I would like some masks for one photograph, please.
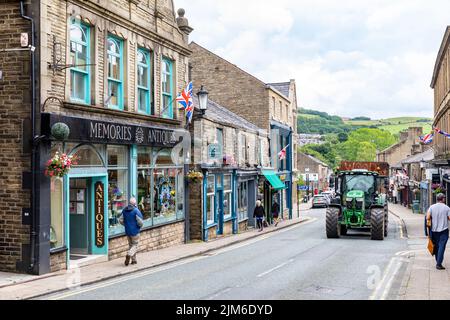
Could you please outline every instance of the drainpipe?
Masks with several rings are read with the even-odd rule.
[[[34,273],[37,271],[35,267],[36,263],[36,239],[38,235],[36,228],[37,223],[36,218],[36,180],[37,144],[39,139],[36,138],[35,112],[36,110],[36,95],[35,72],[35,23],[33,18],[25,15],[24,10],[24,2],[20,1],[20,14],[23,19],[30,21],[31,25],[31,73],[30,78],[32,94],[31,116],[32,132],[32,147],[31,170],[32,174],[31,205],[31,212],[32,218],[30,236],[30,261],[29,272]]]

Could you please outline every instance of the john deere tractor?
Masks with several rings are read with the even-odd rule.
[[[326,218],[326,230],[328,238],[338,238],[342,235],[346,235],[348,230],[353,229],[369,229],[371,233],[371,240],[383,240],[388,234],[388,210],[387,197],[383,190],[386,190],[386,178],[381,176],[378,172],[356,169],[358,170],[344,171],[338,172],[335,181],[335,188],[336,196],[332,201],[327,211]]]

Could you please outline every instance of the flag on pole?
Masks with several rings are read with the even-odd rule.
[[[283,149],[282,149],[278,155],[280,161],[283,160],[285,160],[287,156],[287,148],[290,146],[288,145]]]
[[[194,108],[193,99],[193,84],[191,81],[187,86],[176,99],[176,100],[182,107],[183,110],[184,108],[186,115],[187,121],[189,124],[192,120]]]

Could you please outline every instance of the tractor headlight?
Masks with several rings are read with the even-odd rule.
[[[348,209],[353,209],[353,199],[347,199],[346,201],[346,205]]]
[[[357,198],[356,201],[356,207],[358,210],[362,210],[364,205],[364,198]]]

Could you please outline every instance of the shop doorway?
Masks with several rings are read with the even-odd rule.
[[[216,202],[217,202],[216,206],[218,221],[218,225],[217,234],[219,235],[223,235],[224,231],[224,201],[223,190],[217,190],[216,195]]]
[[[81,257],[89,255],[89,222],[90,214],[89,205],[92,200],[90,199],[88,185],[90,179],[79,178],[79,179],[70,179],[69,203],[70,229],[70,260],[77,260]]]

